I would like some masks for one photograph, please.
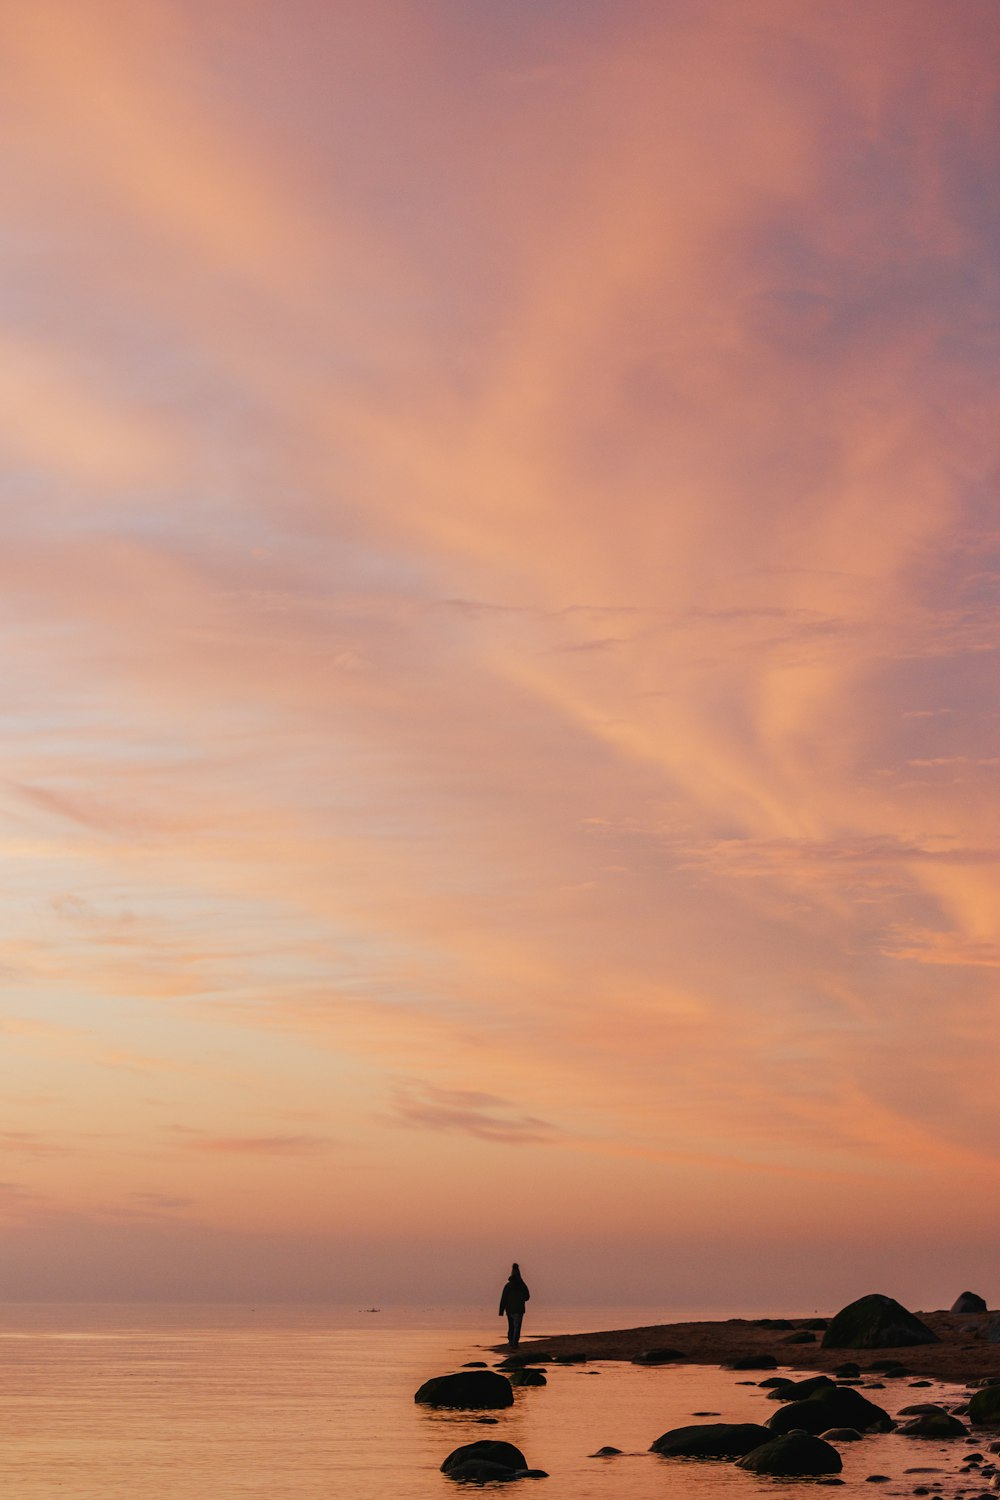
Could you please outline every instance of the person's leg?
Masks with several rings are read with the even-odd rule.
[[[509,1329],[509,1337],[508,1342],[516,1347],[519,1343],[520,1331],[524,1313],[518,1312],[510,1314]]]

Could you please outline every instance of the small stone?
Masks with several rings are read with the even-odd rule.
[[[610,1445],[605,1445],[594,1453],[587,1456],[594,1458],[601,1458],[620,1455],[623,1451],[618,1448]]]
[[[867,1478],[865,1482],[874,1483],[890,1482],[890,1476],[879,1474],[873,1474],[865,1477]]]

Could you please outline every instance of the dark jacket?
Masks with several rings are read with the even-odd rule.
[[[523,1279],[510,1277],[502,1290],[499,1308],[499,1313],[523,1313],[527,1302],[531,1296],[529,1290]]]

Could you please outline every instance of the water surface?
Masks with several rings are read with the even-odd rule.
[[[496,1435],[514,1443],[551,1478],[501,1490],[538,1500],[659,1500],[680,1495],[696,1500],[736,1500],[791,1483],[758,1479],[728,1464],[665,1460],[645,1451],[659,1433],[713,1411],[723,1420],[764,1421],[775,1409],[753,1377],[704,1366],[645,1368],[611,1362],[550,1368],[547,1387],[517,1389],[513,1408],[496,1413],[497,1425],[480,1424],[475,1414],[436,1412],[414,1405],[413,1392],[423,1380],[477,1358],[496,1359],[483,1346],[498,1339],[502,1325],[492,1309],[386,1309],[378,1314],[322,1307],[81,1307],[21,1305],[0,1309],[0,1447],[4,1496],[11,1500],[235,1500],[239,1497],[301,1500],[466,1500],[478,1491],[458,1487],[439,1473],[440,1461],[458,1444]],[[957,1491],[954,1476],[963,1446],[916,1442],[889,1435],[843,1447],[847,1487],[883,1495],[911,1495],[916,1484],[942,1483],[946,1497]],[[545,1317],[540,1333],[632,1326],[671,1318],[662,1309],[564,1309]],[[893,1414],[908,1402],[956,1398],[953,1387],[913,1388],[896,1380],[870,1395]],[[602,1461],[587,1456],[606,1443],[625,1450],[622,1457]],[[941,1474],[903,1474],[907,1467],[942,1468]],[[874,1472],[891,1476],[876,1489],[865,1481]],[[969,1495],[986,1487],[966,1482]]]

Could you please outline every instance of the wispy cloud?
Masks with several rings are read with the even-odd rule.
[[[439,1131],[459,1132],[486,1141],[507,1145],[543,1145],[557,1142],[562,1132],[550,1122],[519,1111],[512,1102],[488,1093],[443,1088],[424,1081],[408,1080],[397,1085],[392,1107],[392,1118],[402,1125]]]

